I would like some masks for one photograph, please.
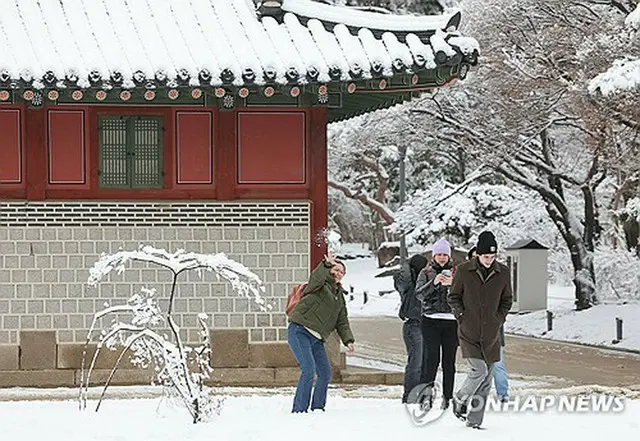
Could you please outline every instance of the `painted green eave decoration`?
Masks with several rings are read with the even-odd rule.
[[[336,122],[400,104],[431,90],[449,85],[459,79],[464,79],[470,68],[469,63],[462,63],[425,70],[412,74],[397,74],[391,77],[380,77],[349,82],[279,85],[272,84],[243,86],[191,87],[184,85],[171,88],[166,87],[125,89],[113,87],[94,87],[86,89],[68,88],[48,88],[36,90],[24,85],[9,87],[5,84],[0,84],[0,106],[8,104],[27,105],[32,108],[53,105],[133,106],[142,107],[163,106],[216,107],[223,111],[230,111],[238,108],[253,107],[327,107],[330,122]]]

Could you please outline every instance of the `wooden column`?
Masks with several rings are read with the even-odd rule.
[[[46,197],[46,189],[48,177],[47,161],[46,128],[46,109],[43,107],[35,109],[29,108],[25,110],[25,128],[26,136],[25,140],[26,162],[27,200],[34,201],[44,200]]]
[[[327,249],[326,243],[318,240],[321,231],[327,227],[328,220],[327,155],[327,136],[328,110],[324,108],[312,108],[310,114],[310,168],[309,172],[310,186],[310,197],[312,201],[311,235],[310,240],[310,269],[314,268],[322,259],[326,253]]]
[[[237,133],[236,119],[237,113],[229,111],[221,111],[216,114],[217,119],[216,130],[217,141],[215,151],[215,183],[217,200],[231,200],[235,199],[235,189],[237,182],[237,164],[236,131]]]

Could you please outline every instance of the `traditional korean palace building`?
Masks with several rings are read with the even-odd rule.
[[[216,382],[223,384],[289,384],[297,382],[298,369],[286,343],[285,298],[294,284],[303,282],[327,250],[319,238],[327,223],[327,124],[407,101],[421,93],[463,79],[478,59],[477,41],[459,34],[460,14],[436,16],[399,16],[328,5],[307,0],[269,0],[257,5],[251,0],[0,0],[0,386],[67,386],[77,384],[82,348],[94,313],[106,303],[123,303],[145,283],[163,290],[170,279],[160,270],[136,265],[96,287],[87,286],[88,271],[101,254],[148,244],[171,251],[222,252],[252,269],[266,283],[266,296],[273,309],[265,313],[211,276],[183,278],[175,305],[185,341],[196,341],[196,313],[205,311],[210,317]],[[131,383],[148,381],[134,370],[123,370],[116,382]],[[334,343],[331,357],[339,380],[344,364]],[[114,359],[101,355],[99,367],[109,368]]]

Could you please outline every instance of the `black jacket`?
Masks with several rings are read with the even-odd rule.
[[[394,287],[399,292],[402,302],[399,312],[399,316],[402,320],[406,320],[410,319],[419,320],[421,316],[421,304],[415,295],[415,281],[418,274],[413,274],[412,268],[406,263],[394,276]]]
[[[441,284],[435,285],[433,283],[434,278],[445,269],[452,270],[453,267],[450,262],[442,268],[436,261],[431,261],[430,264],[421,271],[416,284],[416,295],[422,304],[422,315],[438,313],[452,313],[451,307],[448,303],[447,297],[449,292],[449,287]]]

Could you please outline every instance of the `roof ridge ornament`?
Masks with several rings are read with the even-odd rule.
[[[277,20],[281,18],[284,13],[282,8],[284,0],[255,0],[258,4],[257,6],[259,15],[263,17],[268,16],[274,17]]]

